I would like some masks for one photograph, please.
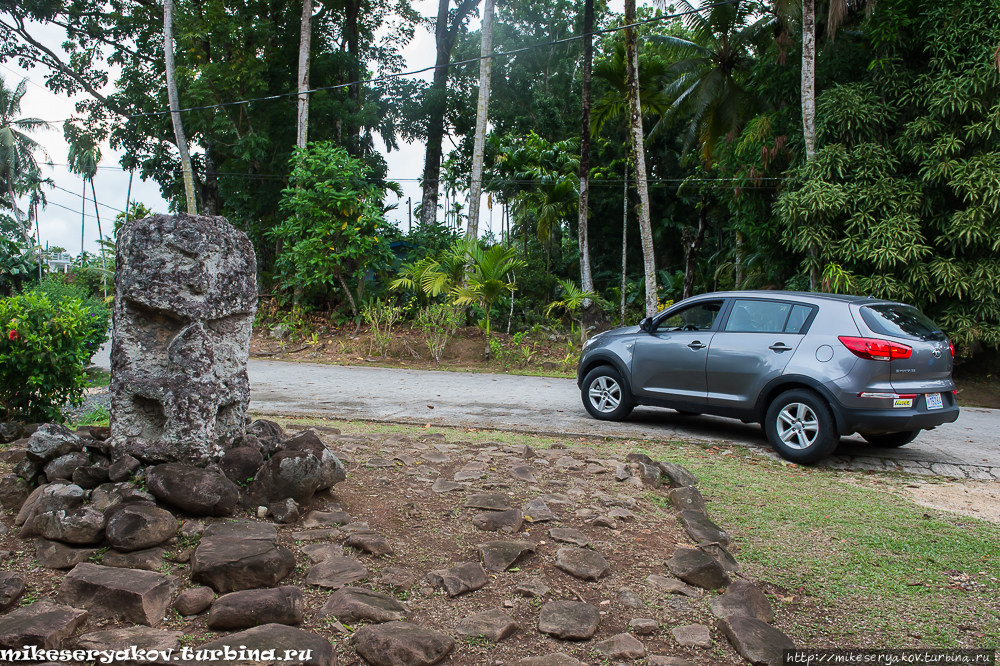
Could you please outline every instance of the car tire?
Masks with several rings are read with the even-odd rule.
[[[585,408],[595,419],[611,421],[620,421],[627,417],[632,411],[634,407],[634,400],[619,372],[613,367],[609,365],[602,365],[590,371],[586,376],[582,384],[581,395]]]
[[[839,436],[832,410],[826,401],[817,392],[807,389],[793,389],[780,394],[768,407],[765,418],[764,427],[768,440],[776,451],[786,460],[801,464],[812,464],[830,455],[839,443]]]
[[[866,441],[873,446],[881,448],[898,448],[910,443],[917,437],[920,430],[880,434],[860,434]]]

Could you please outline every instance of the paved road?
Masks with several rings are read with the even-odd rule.
[[[764,448],[767,444],[759,426],[710,416],[686,417],[667,409],[637,408],[625,423],[598,422],[584,411],[575,380],[554,378],[342,366],[250,360],[251,410],[264,413],[310,413],[345,419],[366,419],[539,432],[705,441],[729,441]],[[1000,410],[963,409],[959,421],[922,434],[916,441],[901,449],[886,450],[869,447],[859,437],[844,438],[828,466],[858,469],[901,469],[918,473],[1000,480]]]

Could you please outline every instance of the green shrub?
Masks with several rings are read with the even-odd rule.
[[[66,297],[55,303],[45,294],[37,291],[0,300],[0,407],[4,408],[8,418],[17,418],[35,422],[63,420],[60,408],[68,402],[77,405],[82,403],[86,379],[85,367],[92,353],[91,348],[95,341],[93,317],[80,300]]]
[[[87,321],[86,348],[90,354],[84,364],[89,364],[90,359],[106,341],[110,317],[109,309],[102,298],[94,293],[89,285],[80,277],[86,273],[79,272],[66,274],[54,273],[46,275],[34,290],[48,296],[50,302],[57,305],[67,299],[80,301],[87,313]]]

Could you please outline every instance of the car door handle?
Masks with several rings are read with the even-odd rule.
[[[781,342],[778,342],[768,348],[777,353],[788,351],[792,351],[793,348],[788,346]]]
[[[687,346],[691,349],[696,351],[706,347],[707,345],[702,344],[700,341],[693,341]]]

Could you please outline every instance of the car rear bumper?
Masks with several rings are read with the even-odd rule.
[[[874,409],[864,410],[839,407],[838,412],[842,435],[858,432],[875,434],[929,429],[947,423],[954,422],[959,416],[960,408],[952,401],[941,409],[928,411],[922,407],[910,409]]]

